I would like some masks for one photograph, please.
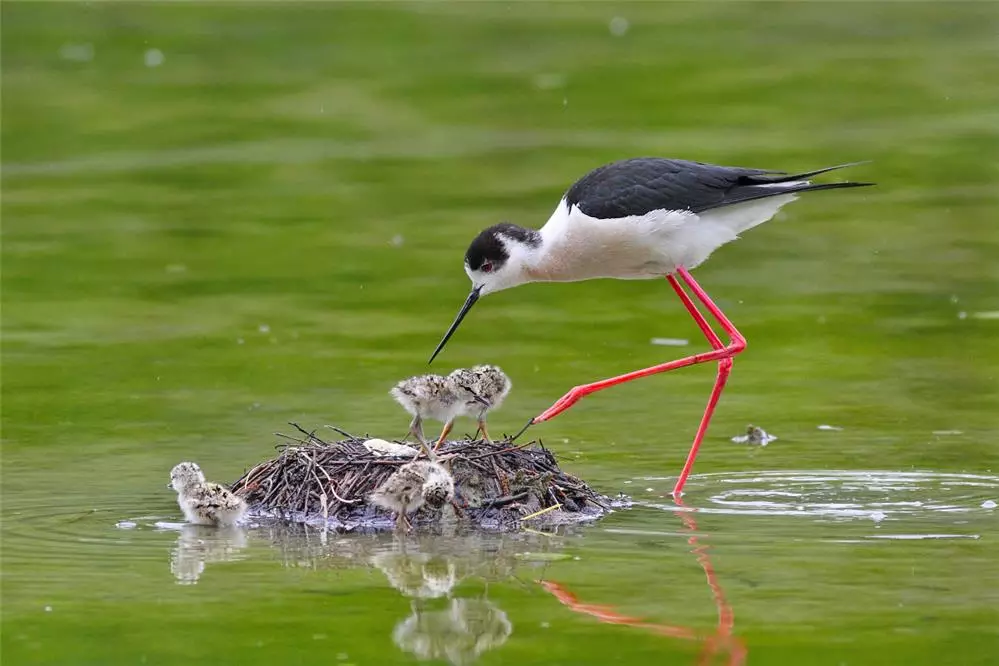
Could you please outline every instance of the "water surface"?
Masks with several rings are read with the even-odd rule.
[[[999,475],[997,139],[996,11],[990,3],[811,3],[239,5],[3,3],[3,364],[2,649],[5,664],[207,663],[838,664],[987,664],[999,654],[996,528]],[[503,219],[539,227],[573,178],[608,160],[647,153],[794,171],[869,158],[847,175],[879,187],[808,196],[713,256],[696,276],[750,341],[734,370],[680,507],[668,496],[710,390],[714,369],[694,367],[590,396],[557,419],[532,429],[568,468],[607,494],[626,493],[635,504],[597,523],[551,533],[350,535],[271,524],[219,531],[185,526],[165,484],[172,464],[194,458],[213,479],[232,481],[273,450],[288,421],[398,438],[408,421],[386,394],[393,381],[419,371],[468,290],[460,255],[478,229]],[[483,299],[439,360],[441,370],[477,362],[497,362],[512,376],[515,390],[489,426],[511,433],[573,386],[707,348],[665,283],[595,281],[570,285],[531,285]],[[764,448],[731,442],[750,422],[779,437]]]

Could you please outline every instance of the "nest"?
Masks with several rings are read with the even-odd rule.
[[[592,520],[610,511],[611,500],[593,491],[585,482],[561,470],[553,454],[538,441],[518,445],[508,441],[464,440],[447,441],[436,451],[440,462],[450,470],[455,482],[455,498],[451,504],[438,509],[425,506],[409,519],[415,525],[430,525],[454,520],[489,529],[502,529],[522,524],[561,524]],[[328,442],[300,428],[301,436],[280,435],[288,441],[279,445],[280,454],[251,468],[230,487],[248,502],[252,514],[305,523],[320,523],[343,529],[380,529],[394,527],[394,515],[369,503],[369,495],[413,456],[389,457],[371,452],[363,443],[368,440],[337,430],[345,438]]]

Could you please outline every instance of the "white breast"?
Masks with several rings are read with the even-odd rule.
[[[674,272],[678,267],[693,268],[703,262],[720,246],[737,238],[739,233],[771,219],[783,205],[795,199],[795,195],[784,195],[711,210],[698,215],[687,211],[655,210],[644,215],[610,219],[591,218],[573,205],[570,210],[563,199],[541,231],[542,244],[531,261],[531,278],[540,281],[574,281],[605,277],[621,279],[652,279]]]

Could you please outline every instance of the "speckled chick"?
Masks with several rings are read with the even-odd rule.
[[[416,437],[427,452],[427,443],[423,435],[422,423],[425,418],[444,422],[444,427],[435,447],[442,443],[453,426],[453,422],[461,408],[460,401],[452,383],[444,377],[434,374],[428,374],[409,378],[400,382],[390,390],[390,394],[413,418],[410,425],[410,433]]]
[[[422,460],[403,465],[372,493],[369,500],[375,505],[395,513],[397,518],[397,529],[409,528],[408,515],[414,514],[425,504],[435,508],[439,508],[454,498],[454,482],[450,472],[438,463]]]
[[[247,507],[245,501],[220,484],[208,482],[199,466],[192,462],[182,462],[171,469],[171,481],[168,487],[178,492],[178,503],[187,521],[194,524],[222,526],[232,525],[245,514]]]
[[[448,377],[455,385],[462,398],[460,415],[472,416],[477,419],[478,429],[486,440],[490,439],[486,427],[486,416],[489,411],[499,407],[512,388],[512,383],[508,376],[496,365],[477,365],[470,369],[458,369],[451,373]]]

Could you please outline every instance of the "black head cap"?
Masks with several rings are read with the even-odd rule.
[[[503,265],[509,258],[509,253],[504,243],[504,239],[520,242],[533,247],[539,246],[541,242],[540,234],[534,230],[525,228],[509,223],[504,222],[487,228],[480,233],[471,243],[466,252],[465,262],[470,269],[474,271],[480,270],[483,264],[489,261],[496,267]]]

